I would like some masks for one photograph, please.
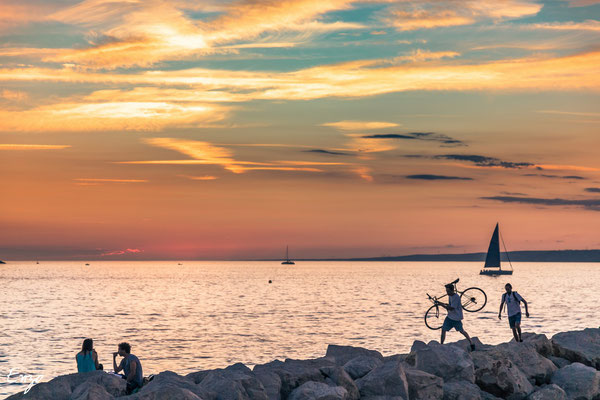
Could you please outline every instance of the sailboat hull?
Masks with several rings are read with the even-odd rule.
[[[503,275],[512,275],[514,271],[510,270],[487,270],[485,269],[480,271],[480,275],[494,276]]]
[[[280,264],[284,265],[295,265],[295,262],[291,261],[285,261]]]

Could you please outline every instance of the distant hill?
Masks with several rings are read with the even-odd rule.
[[[516,251],[507,253],[510,260],[514,262],[600,262],[600,250],[550,250],[548,251]],[[322,261],[441,261],[478,261],[485,262],[486,253],[462,253],[460,254],[419,254],[402,256],[377,257],[321,260]],[[501,253],[502,261],[507,261],[507,257],[505,253]]]

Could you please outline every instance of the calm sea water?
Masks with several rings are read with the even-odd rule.
[[[82,262],[18,262],[0,266],[0,285],[2,292],[0,303],[0,397],[25,389],[23,385],[7,384],[7,375],[12,368],[14,373],[44,375],[44,380],[76,371],[75,358],[84,337],[92,337],[105,369],[112,369],[112,354],[120,341],[127,341],[142,362],[145,375],[171,369],[181,374],[199,370],[223,367],[239,361],[251,366],[277,359],[322,357],[329,343],[368,347],[388,355],[407,352],[414,340],[439,340],[439,332],[426,329],[423,320],[424,313],[430,305],[425,293],[444,294],[443,284],[460,277],[459,289],[477,285],[488,294],[488,303],[480,313],[465,313],[465,329],[485,343],[495,344],[512,339],[507,320],[498,321],[497,315],[504,284],[509,281],[530,304],[531,319],[523,319],[524,330],[552,335],[557,332],[598,326],[600,264],[516,263],[513,277],[479,277],[480,263],[300,262],[294,266],[284,266],[276,262],[161,262],[92,262],[88,267]],[[452,331],[447,341],[459,340],[463,336]]]

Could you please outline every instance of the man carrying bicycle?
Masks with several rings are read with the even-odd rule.
[[[449,301],[449,304],[440,303],[438,302],[439,305],[447,309],[448,313],[447,317],[446,317],[442,326],[441,339],[440,341],[442,345],[445,340],[446,332],[454,328],[456,330],[462,334],[469,341],[471,350],[475,350],[475,347],[469,335],[463,328],[462,320],[463,316],[461,301],[460,296],[455,293],[455,289],[453,284],[447,284],[445,286]]]
[[[528,304],[516,291],[512,291],[512,285],[508,282],[505,286],[506,293],[503,293],[499,311],[498,318],[501,319],[501,315],[504,304],[506,304],[507,313],[508,315],[509,325],[513,332],[514,337],[517,342],[523,342],[520,323],[521,323],[521,301],[525,305],[526,317],[529,317]]]

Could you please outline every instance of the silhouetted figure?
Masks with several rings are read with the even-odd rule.
[[[502,296],[498,317],[501,320],[503,307],[505,303],[510,327],[512,329],[514,337],[517,342],[523,342],[521,331],[521,308],[520,303],[523,302],[526,312],[526,317],[529,317],[528,304],[516,291],[512,291],[512,285],[508,282],[505,286],[506,294],[505,292]]]
[[[98,356],[96,352],[93,347],[93,339],[88,338],[83,341],[82,350],[76,355],[77,369],[79,373],[92,371],[102,369],[102,365],[98,361]]]
[[[462,320],[463,318],[463,312],[460,297],[459,295],[455,293],[453,284],[447,284],[445,286],[449,301],[449,304],[437,303],[441,306],[447,309],[448,313],[447,317],[446,317],[442,326],[441,337],[440,343],[443,344],[446,336],[446,332],[454,328],[454,329],[462,334],[469,341],[471,350],[475,350],[475,346],[472,342],[470,337],[467,332],[463,328]]]
[[[126,391],[127,395],[132,394],[137,389],[141,388],[143,384],[143,373],[142,366],[138,358],[134,355],[130,353],[131,347],[128,343],[124,342],[118,345],[118,352],[113,353],[113,366],[115,373],[122,371],[124,372],[124,377],[127,381]],[[116,356],[118,355],[123,357],[118,367],[116,363]]]

